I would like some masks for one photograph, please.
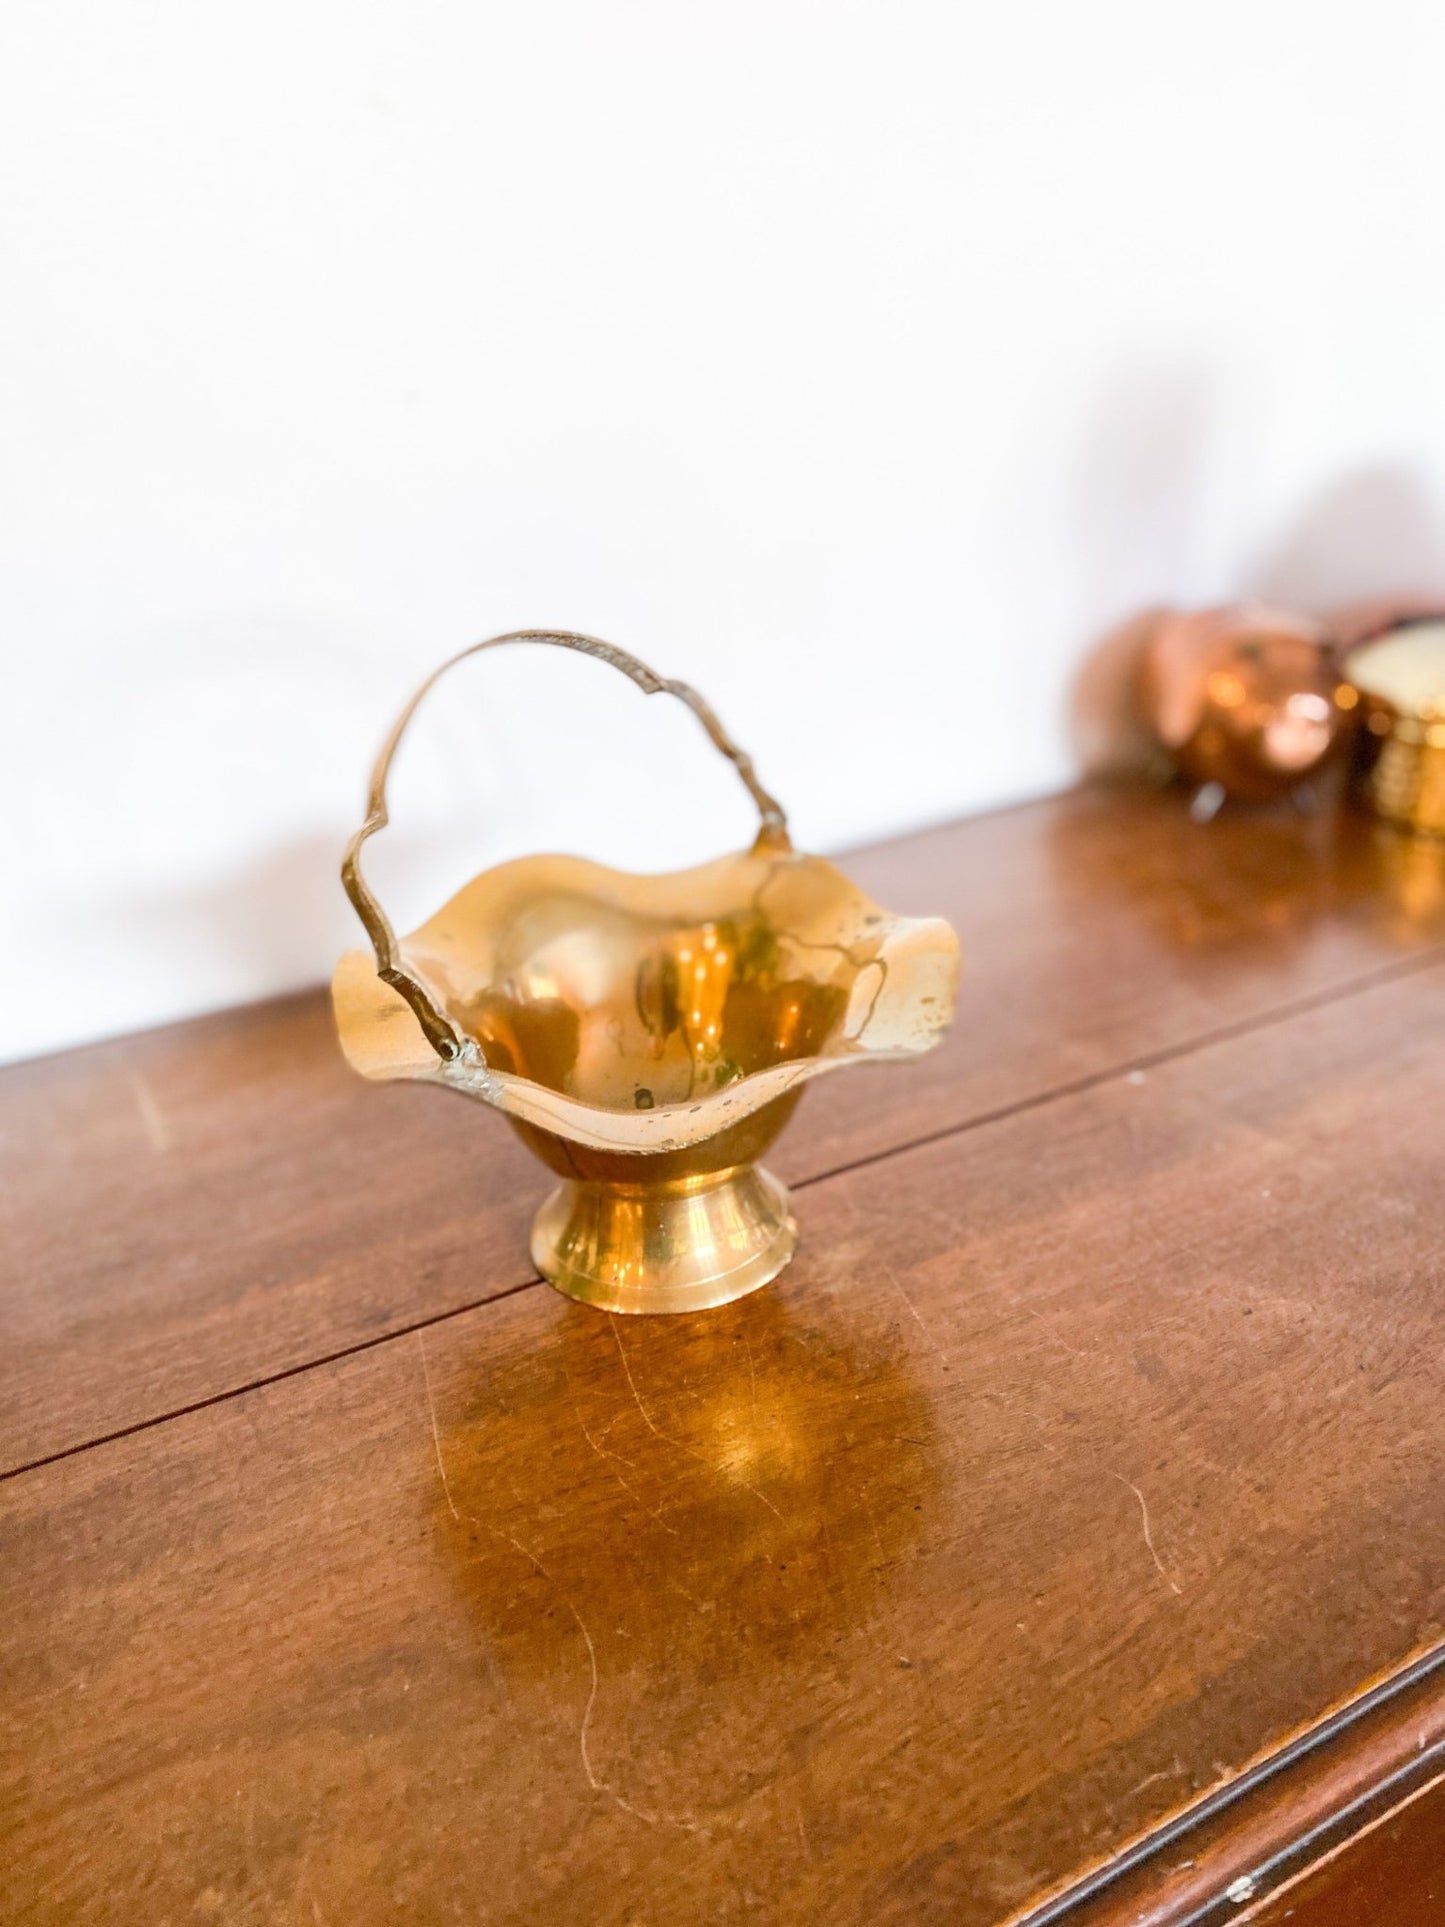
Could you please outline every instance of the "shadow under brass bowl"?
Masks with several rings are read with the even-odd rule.
[[[409,937],[396,940],[358,871],[359,832],[343,875],[376,947],[343,956],[332,986],[339,1031],[348,1060],[367,1078],[426,1080],[495,1107],[561,1181],[534,1221],[531,1253],[541,1273],[567,1295],[612,1311],[688,1311],[723,1304],[770,1281],[791,1258],[797,1236],[784,1187],[757,1164],[787,1122],[810,1078],[852,1064],[910,1058],[936,1044],[951,1018],[958,960],[956,937],[942,920],[896,918],[881,910],[828,861],[792,851],[782,814],[695,692],[662,680],[610,646],[551,632],[525,632],[514,640],[547,641],[601,655],[646,688],[664,689],[690,703],[758,801],[764,824],[754,848],[681,873],[639,877],[570,856],[536,856],[482,873]],[[385,822],[385,768],[418,697],[393,732],[374,779],[371,830]]]

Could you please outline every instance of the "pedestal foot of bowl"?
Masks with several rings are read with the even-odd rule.
[[[777,1276],[793,1256],[797,1235],[784,1186],[760,1167],[748,1166],[701,1177],[654,1183],[565,1182],[547,1199],[534,1222],[530,1253],[543,1276],[566,1296],[614,1313],[665,1313],[696,1311],[722,1305],[756,1290]]]

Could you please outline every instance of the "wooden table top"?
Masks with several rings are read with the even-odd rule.
[[[548,1180],[496,1116],[421,1088],[369,1088],[345,1070],[319,993],[200,1020],[0,1072],[0,1641],[1,1915],[20,1922],[585,1923],[1194,1921],[1246,1917],[1307,1862],[1301,1844],[1428,1810],[1445,1758],[1445,1431],[1440,1422],[1445,1300],[1445,857],[1357,820],[1230,812],[1201,830],[1174,793],[1093,789],[872,848],[848,867],[890,909],[947,913],[966,951],[956,1031],[925,1064],[820,1082],[770,1162],[793,1185],[803,1244],[782,1280],[734,1306],[690,1318],[620,1321],[564,1301],[534,1278],[525,1231]]]

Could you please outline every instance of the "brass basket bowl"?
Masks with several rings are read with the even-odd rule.
[[[782,811],[701,697],[610,644],[568,632],[521,631],[480,642],[436,670],[403,710],[373,770],[367,818],[347,849],[342,880],[374,946],[342,957],[332,984],[338,1030],[349,1062],[368,1079],[420,1078],[495,1107],[562,1182],[540,1208],[530,1246],[538,1270],[565,1294],[612,1311],[689,1311],[726,1303],[770,1281],[791,1258],[797,1237],[784,1186],[756,1164],[791,1116],[808,1079],[850,1065],[910,1058],[934,1046],[951,1020],[959,959],[955,934],[942,920],[897,918],[880,909],[829,862],[793,851]],[[753,848],[683,872],[641,877],[564,855],[524,858],[479,874],[415,932],[399,940],[359,868],[363,844],[387,822],[386,781],[399,740],[422,698],[444,672],[469,655],[519,641],[577,650],[617,667],[646,693],[671,693],[689,706],[754,797],[762,822]]]

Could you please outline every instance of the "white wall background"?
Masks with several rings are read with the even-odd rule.
[[[823,849],[1065,784],[1070,681],[1099,635],[1140,603],[1264,591],[1311,604],[1392,587],[1444,587],[1445,259],[1439,107],[1445,12],[1429,1],[1219,0],[1206,8],[1137,0],[816,0],[528,0],[9,1],[0,12],[0,732],[4,793],[0,1055],[21,1055],[321,978],[356,933],[333,876],[376,742],[407,689],[441,655],[490,630],[531,622],[590,627],[702,686],[791,807],[800,839]],[[640,868],[691,861],[748,835],[747,808],[690,723],[582,661],[510,652],[469,666],[419,729],[378,866],[404,925],[483,862],[535,847],[574,847]]]

